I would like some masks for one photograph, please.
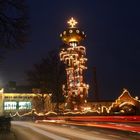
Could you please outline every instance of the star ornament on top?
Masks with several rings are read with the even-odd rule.
[[[71,28],[74,28],[75,26],[78,22],[72,17],[67,23],[69,24]]]

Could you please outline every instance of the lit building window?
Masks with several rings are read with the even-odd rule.
[[[4,110],[16,110],[17,104],[17,102],[4,102]]]
[[[19,110],[24,109],[31,109],[31,102],[19,102]]]

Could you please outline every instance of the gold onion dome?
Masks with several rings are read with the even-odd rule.
[[[77,21],[73,18],[71,18],[67,23],[71,26],[64,31],[60,35],[61,38],[64,43],[69,44],[71,42],[75,42],[79,43],[80,41],[84,40],[85,36],[86,37],[85,33],[78,28],[76,27]]]

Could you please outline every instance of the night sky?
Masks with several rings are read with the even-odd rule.
[[[31,69],[34,63],[40,62],[41,58],[46,56],[48,52],[53,49],[58,48],[62,43],[58,35],[67,27],[67,21],[70,17],[74,17],[79,23],[78,26],[84,30],[87,36],[86,40],[80,45],[85,45],[87,49],[88,65],[87,75],[87,79],[86,83],[91,83],[93,71],[93,67],[96,66],[97,72],[97,76],[100,98],[103,99],[114,99],[118,97],[124,87],[128,89],[133,96],[140,95],[140,7],[140,1],[136,0],[72,0],[68,1],[64,0],[28,0],[28,2],[30,13],[30,24],[31,26],[30,43],[27,44],[24,49],[20,50],[13,51],[8,53],[3,61],[0,65],[0,84],[3,85],[11,81],[15,81],[19,84],[26,84],[26,78],[25,71]]]

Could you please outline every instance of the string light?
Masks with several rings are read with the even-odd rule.
[[[67,23],[69,24],[71,28],[69,31],[70,32],[65,32],[65,35],[61,36],[62,37],[62,41],[66,44],[68,44],[68,47],[63,48],[60,52],[60,61],[63,61],[66,66],[66,69],[67,81],[66,85],[62,87],[63,93],[67,98],[66,99],[66,106],[72,110],[76,111],[78,110],[82,110],[83,107],[81,106],[84,106],[86,98],[87,98],[88,90],[89,86],[83,82],[83,71],[88,68],[85,66],[87,59],[85,56],[86,52],[86,50],[84,46],[79,46],[80,41],[83,39],[84,39],[83,33],[85,32],[81,31],[75,27],[78,22],[72,17]],[[65,41],[66,40],[68,41]],[[71,107],[68,107],[69,106]]]

